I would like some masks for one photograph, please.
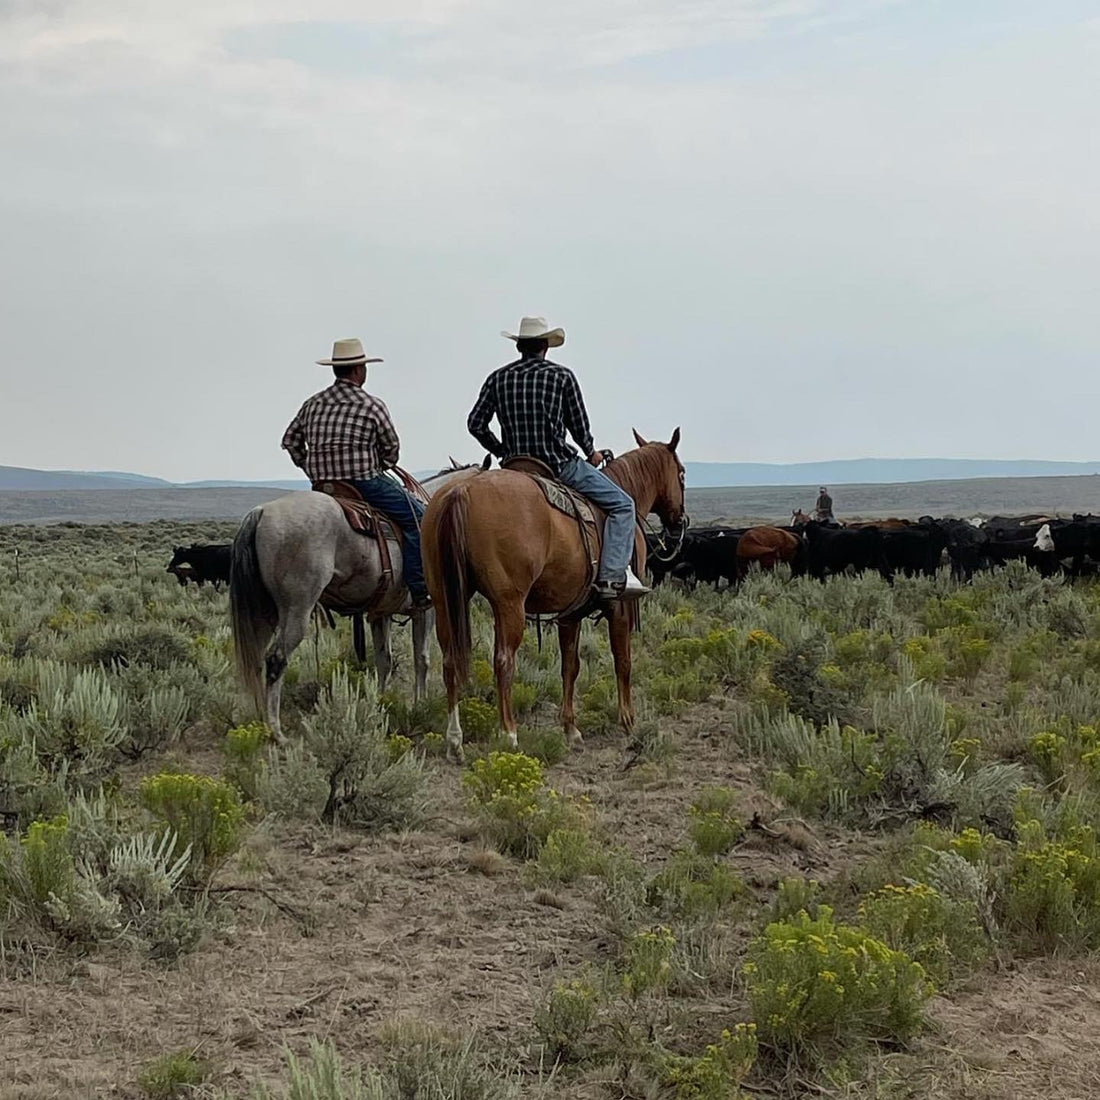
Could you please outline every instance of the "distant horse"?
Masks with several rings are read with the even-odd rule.
[[[281,741],[280,708],[281,686],[289,659],[306,635],[313,611],[321,601],[344,613],[369,610],[379,686],[383,688],[391,672],[390,618],[408,608],[408,593],[402,581],[400,542],[388,542],[393,575],[387,587],[379,548],[374,539],[352,531],[339,504],[326,493],[299,490],[252,509],[243,520],[233,543],[230,595],[232,629],[238,675],[276,739]],[[415,675],[414,698],[418,700],[425,694],[432,612],[412,614]],[[482,467],[475,465],[446,470],[422,483],[428,494],[477,474]]]
[[[478,592],[492,605],[495,629],[495,673],[501,728],[512,747],[518,743],[511,698],[516,652],[522,641],[527,615],[561,616],[558,622],[563,687],[562,722],[570,743],[582,740],[575,720],[574,687],[580,669],[579,640],[591,576],[590,564],[576,520],[552,508],[533,479],[517,471],[497,470],[455,484],[431,498],[422,526],[426,577],[435,607],[449,711],[447,746],[450,756],[462,758],[462,735],[458,709],[459,695],[468,673],[472,644],[468,601]],[[633,498],[639,518],[655,512],[668,530],[679,529],[687,522],[684,506],[684,469],[676,453],[681,434],[678,427],[669,443],[648,442],[635,432],[638,448],[606,464],[604,472]],[[614,602],[607,615],[617,680],[619,721],[626,730],[633,728],[630,635],[637,611],[631,604]],[[645,542],[637,537],[639,574],[644,567]]]
[[[743,578],[752,564],[756,563],[761,569],[773,569],[779,562],[790,563],[794,572],[800,572],[804,553],[803,540],[790,532],[771,526],[752,527],[739,537],[736,550],[738,579]]]
[[[801,528],[814,521],[814,517],[804,512],[800,509],[794,509],[792,512],[791,526]]]

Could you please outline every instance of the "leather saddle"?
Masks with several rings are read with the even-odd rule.
[[[357,658],[365,660],[365,642],[361,617],[379,606],[394,582],[394,575],[389,539],[401,540],[401,529],[388,516],[369,505],[351,483],[339,480],[325,480],[312,482],[312,489],[330,496],[341,508],[350,528],[354,531],[374,540],[378,550],[382,573],[379,584],[367,606],[360,608],[346,608],[322,596],[321,606],[331,611],[352,616],[355,620],[355,643]]]
[[[312,489],[332,497],[341,508],[350,527],[358,533],[377,537],[381,526],[386,528],[385,535],[397,535],[398,529],[386,516],[366,503],[356,488],[350,482],[338,480],[324,480],[312,482]]]

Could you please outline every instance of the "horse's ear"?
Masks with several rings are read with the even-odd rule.
[[[493,454],[487,453],[480,467],[482,471],[488,471],[491,465],[492,461]]]
[[[668,445],[668,449],[675,454],[681,437],[681,431],[679,425],[675,430],[671,439]]]
[[[459,465],[456,461],[452,454],[451,456],[450,454],[449,459],[451,465],[451,469],[456,470],[454,469],[459,469]]]
[[[639,447],[643,447],[646,446],[648,441],[638,433],[637,429],[632,429],[633,435],[636,442]]]

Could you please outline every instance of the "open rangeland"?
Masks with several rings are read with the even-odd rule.
[[[462,716],[469,741],[463,769],[443,761],[444,704],[436,666],[428,703],[412,708],[408,632],[398,631],[399,676],[381,700],[368,673],[351,666],[349,628],[318,629],[293,658],[284,699],[285,750],[271,747],[233,681],[225,592],[181,586],[164,570],[175,544],[229,540],[231,525],[164,523],[91,527],[7,527],[0,534],[0,1099],[140,1097],[493,1100],[510,1097],[663,1098],[773,1097],[1082,1099],[1100,1094],[1100,719],[1100,584],[1043,578],[1017,565],[958,585],[948,577],[791,579],[783,572],[750,575],[739,591],[682,593],[669,583],[647,600],[633,669],[641,721],[629,739],[618,731],[606,630],[585,625],[579,691],[583,752],[567,752],[554,714],[560,690],[554,639],[527,632],[514,693],[524,754],[498,752],[486,615],[475,616],[477,659]]]

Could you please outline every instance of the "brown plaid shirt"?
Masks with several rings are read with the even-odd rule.
[[[384,402],[352,383],[338,378],[331,386],[307,399],[286,430],[281,444],[296,465],[303,469],[311,480],[367,480],[396,465],[399,455],[399,440]]]

